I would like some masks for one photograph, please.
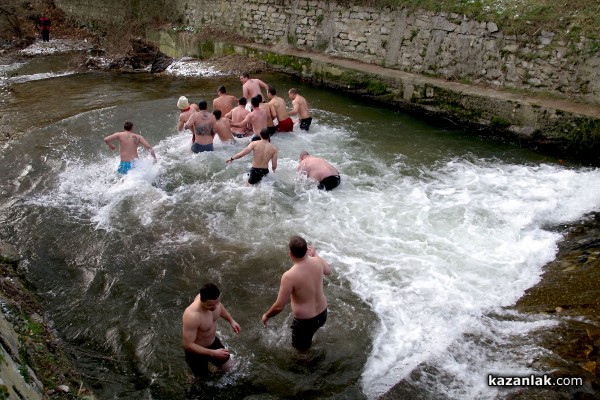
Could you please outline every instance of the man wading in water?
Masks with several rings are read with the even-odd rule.
[[[313,247],[308,245],[302,237],[294,236],[289,240],[289,255],[293,263],[292,267],[282,275],[279,291],[276,301],[261,318],[262,323],[266,326],[268,320],[282,311],[290,300],[294,318],[291,326],[292,332],[292,346],[300,351],[307,351],[311,346],[314,333],[327,321],[327,300],[324,294],[323,285],[323,275],[330,275],[332,271],[328,263],[317,255]]]
[[[132,122],[127,121],[124,125],[124,131],[115,133],[104,138],[104,141],[112,151],[117,147],[111,143],[118,139],[119,145],[121,162],[118,168],[118,173],[125,174],[131,169],[135,167],[135,163],[138,158],[137,148],[140,144],[149,151],[153,157],[155,163],[157,159],[154,151],[150,144],[140,135],[132,132],[133,126]]]
[[[183,345],[185,353],[185,359],[195,376],[201,376],[208,373],[208,362],[222,369],[228,369],[231,363],[229,350],[225,348],[216,335],[217,322],[220,317],[228,322],[235,333],[242,331],[239,325],[220,302],[220,291],[217,286],[211,283],[207,283],[200,289],[199,293],[183,313],[182,322]]]

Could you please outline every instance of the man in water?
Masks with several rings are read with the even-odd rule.
[[[228,369],[231,363],[229,350],[223,346],[216,334],[217,321],[220,317],[228,322],[235,333],[242,331],[239,325],[220,302],[220,291],[217,286],[211,283],[207,283],[202,287],[192,303],[185,309],[182,319],[182,327],[183,345],[185,353],[185,359],[195,376],[201,376],[208,373],[208,362],[222,369]]]
[[[226,89],[224,86],[220,86],[217,91],[218,97],[213,100],[213,110],[220,110],[223,116],[224,115],[228,114],[234,107],[237,101],[237,98],[233,96],[226,93]]]
[[[267,128],[269,135],[270,136],[271,136],[276,133],[276,128],[273,121],[271,105],[269,103],[263,102],[262,94],[261,96],[260,94],[256,96],[259,100],[260,104],[259,105],[260,109],[264,111],[267,117],[266,122],[267,120]],[[253,140],[258,140],[258,135],[257,137],[253,137]]]
[[[306,151],[302,151],[300,154],[300,163],[297,167],[297,171],[306,173],[308,177],[316,180],[319,182],[318,189],[330,191],[339,185],[341,180],[338,170],[324,159],[318,157],[312,156]]]
[[[139,145],[141,145],[150,152],[154,159],[155,163],[157,159],[155,153],[151,145],[140,135],[132,132],[133,127],[133,123],[127,120],[124,124],[124,131],[118,132],[104,138],[104,141],[111,150],[115,150],[116,146],[112,142],[118,139],[119,145],[120,157],[121,161],[118,169],[118,173],[125,174],[135,166],[135,162],[138,158],[138,153],[137,149]]]
[[[199,111],[194,113],[184,125],[185,129],[190,129],[194,134],[194,142],[191,148],[191,150],[195,153],[210,151],[214,150],[213,144],[214,134],[215,136],[214,127],[216,121],[215,117],[207,111],[207,103],[204,99],[198,103]]]
[[[266,83],[259,79],[254,78],[250,78],[249,73],[244,73],[240,75],[240,80],[243,85],[243,96],[249,101],[256,96],[260,94],[263,99],[261,87],[268,91],[269,86]]]
[[[312,121],[311,115],[309,111],[309,106],[306,100],[303,96],[299,95],[297,89],[293,88],[288,91],[288,96],[292,101],[293,109],[289,111],[289,115],[298,115],[300,124],[300,129],[303,130],[308,131]]]
[[[241,122],[235,123],[231,123],[231,127],[240,129],[250,125],[254,134],[252,140],[260,140],[260,134],[263,129],[267,129],[268,125],[268,120],[270,117],[265,111],[260,108],[260,104],[261,102],[259,97],[253,97],[251,100],[252,110]]]
[[[253,141],[243,150],[226,160],[227,165],[228,164],[234,161],[233,160],[241,158],[253,151],[253,156],[252,167],[249,172],[248,184],[255,184],[261,181],[263,177],[269,173],[268,164],[270,160],[273,173],[276,171],[277,165],[277,148],[269,142],[269,135],[267,129],[265,127],[260,133],[260,141]]]
[[[178,131],[181,132],[184,130],[184,126],[194,112],[200,111],[198,105],[194,103],[190,104],[186,96],[181,96],[177,102],[177,106],[180,110],[180,114],[178,118]]]
[[[327,321],[327,300],[324,294],[323,285],[323,276],[331,274],[331,269],[328,263],[317,255],[313,247],[308,245],[302,237],[294,236],[289,240],[289,255],[293,263],[292,267],[282,275],[279,291],[275,302],[261,318],[262,323],[266,326],[269,319],[280,313],[291,299],[291,306],[294,317],[291,327],[292,333],[292,346],[300,351],[307,351],[311,346],[314,333]]]
[[[223,117],[229,119],[230,119],[233,124],[238,123],[244,120],[244,118],[250,113],[246,108],[247,101],[245,97],[240,97],[238,100],[238,106],[234,108],[228,113]],[[245,126],[232,131],[233,135],[239,138],[247,136],[251,133],[248,132],[247,126]]]
[[[232,134],[230,124],[230,120],[226,118],[222,118],[221,115],[222,115],[221,110],[217,109],[212,111],[215,117],[216,121],[214,129],[222,143],[235,144],[236,142]]]
[[[293,122],[289,115],[287,110],[285,101],[280,97],[276,95],[276,89],[273,87],[269,87],[268,92],[269,100],[270,98],[269,104],[271,108],[271,116],[273,119],[277,118],[278,124],[275,129],[280,132],[291,132],[293,129]]]

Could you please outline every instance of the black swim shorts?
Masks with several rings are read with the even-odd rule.
[[[269,169],[265,168],[254,168],[254,167],[250,169],[249,174],[248,183],[253,184],[255,184],[261,181],[263,177],[267,175],[269,173]]]
[[[294,318],[291,326],[292,332],[292,343],[293,347],[300,351],[306,351],[312,346],[312,339],[316,331],[325,324],[327,317],[327,308],[321,314],[309,319],[298,319]]]
[[[341,180],[340,176],[338,175],[333,175],[326,178],[319,182],[318,189],[328,191],[333,189],[339,185]]]
[[[190,352],[186,350],[185,353],[185,359],[190,368],[194,374],[194,375],[199,376],[206,375],[208,372],[208,364],[209,362],[215,366],[220,367],[226,363],[229,359],[229,357],[225,360],[218,359],[213,357],[202,355]],[[215,336],[215,341],[207,348],[214,350],[224,348],[223,344],[220,342],[219,338]]]
[[[307,117],[309,118],[301,119],[300,120],[300,129],[303,130],[308,131],[312,121],[312,117]]]

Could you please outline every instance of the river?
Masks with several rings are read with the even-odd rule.
[[[309,133],[276,134],[271,141],[279,150],[279,168],[256,187],[245,187],[243,178],[251,162],[250,156],[226,166],[224,161],[244,146],[216,143],[214,153],[191,154],[189,135],[176,132],[177,97],[213,100],[221,83],[235,96],[241,95],[239,78],[218,73],[202,64],[183,64],[163,75],[71,72],[69,56],[47,56],[0,64],[0,118],[21,134],[1,144],[0,239],[15,244],[55,327],[89,385],[100,399],[253,398],[374,399],[402,380],[408,398],[497,398],[500,392],[487,384],[487,374],[521,375],[544,373],[531,365],[545,350],[535,345],[530,333],[559,323],[558,316],[520,314],[507,308],[539,280],[543,265],[554,259],[561,236],[557,227],[600,209],[600,170],[558,163],[554,159],[497,141],[484,140],[464,130],[441,127],[337,93],[305,85],[285,75],[272,73],[259,75],[283,95],[294,86],[309,100],[314,119]],[[324,288],[329,301],[329,318],[308,355],[297,355],[291,347],[289,307],[264,328],[259,319],[275,299],[281,274],[291,265],[286,248],[289,236],[301,234],[334,269]],[[238,336],[223,322],[217,332],[234,356],[233,371],[193,383],[183,357],[180,316],[204,282],[215,282],[222,290],[222,301],[243,329]],[[118,154],[107,149],[102,138],[121,129],[127,119],[155,147],[157,164],[143,151],[138,167],[125,176],[117,176]],[[341,171],[342,184],[330,193],[317,190],[316,185],[295,172],[301,150],[327,159]]]

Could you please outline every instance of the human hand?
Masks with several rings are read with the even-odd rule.
[[[227,348],[221,348],[219,349],[213,350],[212,353],[213,357],[217,358],[217,359],[226,361],[229,358],[230,354]]]
[[[262,318],[261,316],[261,321],[265,327],[267,326],[267,322],[269,318],[265,315],[267,314],[263,314]]]
[[[311,257],[315,257],[316,255],[316,251],[315,251],[313,246],[309,245],[307,247],[307,255],[309,255]]]
[[[230,324],[234,333],[240,333],[241,329],[240,325],[237,322],[233,321]]]

